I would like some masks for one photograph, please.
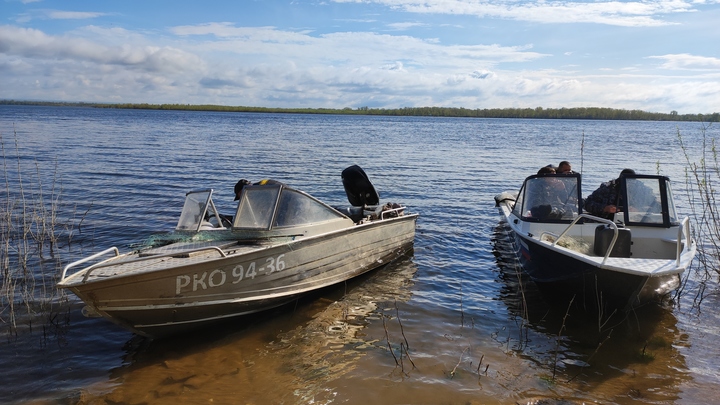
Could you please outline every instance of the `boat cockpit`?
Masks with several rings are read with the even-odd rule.
[[[256,233],[263,233],[270,236],[306,236],[349,227],[355,223],[351,220],[333,208],[307,194],[289,187],[283,184],[273,184],[244,186],[232,225],[233,232]]]
[[[187,193],[183,208],[175,231],[188,231],[192,232],[205,231],[230,230],[261,238],[281,236],[307,236],[353,225],[351,220],[333,208],[307,194],[279,183],[274,184],[250,185],[244,187],[234,216],[226,216],[219,213],[212,199],[213,189],[191,191]]]
[[[342,177],[343,185],[351,207],[331,207],[309,195],[276,181],[262,181],[258,183],[245,185],[239,193],[239,202],[234,216],[226,216],[219,213],[212,199],[213,189],[189,191],[175,231],[195,232],[202,231],[232,230],[235,236],[242,235],[241,238],[265,238],[283,236],[308,236],[341,229],[364,222],[400,216],[404,214],[405,207],[391,203],[379,206],[379,195],[361,167],[354,165],[343,170]]]
[[[583,199],[581,193],[581,174],[541,174],[527,177],[518,194],[513,209],[514,215],[526,222],[571,223],[578,215],[583,213]],[[621,176],[617,205],[619,209],[613,221],[629,226],[671,227],[679,224],[673,200],[669,177],[654,175],[629,174]]]

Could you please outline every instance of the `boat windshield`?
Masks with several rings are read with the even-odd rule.
[[[184,205],[176,227],[177,231],[198,231],[202,225],[207,225],[213,227],[206,219],[211,216],[216,214],[216,210],[211,198],[213,190],[208,188],[207,190],[201,190],[191,191],[187,193]]]
[[[635,175],[635,176],[625,176],[625,199],[624,210],[625,221],[627,224],[646,225],[669,226],[678,222],[677,216],[672,196],[669,178],[662,176]]]
[[[278,184],[276,185],[246,186],[243,190],[232,228],[259,229],[265,229],[290,227],[344,218],[341,214],[308,195]]]
[[[580,175],[538,175],[527,178],[519,194],[513,211],[518,216],[526,220],[554,222],[559,221],[566,222],[575,218],[579,213],[580,189]]]

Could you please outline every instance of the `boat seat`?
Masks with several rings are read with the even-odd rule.
[[[614,235],[614,230],[606,225],[598,225],[595,230],[594,253],[598,256],[605,256]],[[618,228],[618,238],[610,254],[610,257],[621,257],[628,258],[632,255],[631,251],[632,239],[630,230],[625,228]]]

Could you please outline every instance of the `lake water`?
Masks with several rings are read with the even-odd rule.
[[[74,218],[72,245],[62,248],[62,264],[115,245],[123,251],[154,233],[173,229],[187,190],[212,187],[220,211],[233,212],[233,186],[239,178],[280,180],[334,205],[347,204],[339,173],[353,163],[364,167],[384,201],[401,202],[420,215],[413,256],[277,311],[166,340],[148,342],[102,319],[82,317],[82,303],[71,294],[55,303],[61,314],[53,319],[54,327],[43,327],[39,321],[0,341],[0,404],[516,404],[538,399],[615,404],[720,403],[720,322],[717,297],[707,297],[700,313],[692,309],[692,294],[682,294],[678,305],[646,308],[599,329],[597,321],[574,315],[564,320],[564,311],[546,305],[531,284],[523,286],[528,309],[524,312],[514,263],[508,255],[506,233],[492,198],[501,191],[518,188],[524,178],[546,164],[570,160],[575,171],[582,171],[585,195],[629,166],[641,173],[670,175],[681,215],[690,214],[684,171],[687,164],[678,142],[678,131],[693,153],[699,151],[702,134],[700,123],[563,120],[536,120],[225,113],[0,106],[0,132],[5,152],[6,174],[24,168],[27,187],[34,181],[61,191],[61,216]],[[7,331],[8,313],[3,312],[0,326]],[[718,138],[718,126],[708,128],[707,135]],[[697,287],[691,278],[687,291]]]

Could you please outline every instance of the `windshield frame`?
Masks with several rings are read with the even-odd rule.
[[[187,192],[181,213],[176,226],[175,230],[185,232],[198,232],[203,225],[211,225],[208,221],[208,217],[214,215],[219,218],[219,215],[212,199],[213,189],[201,189]]]
[[[233,230],[263,231],[276,230],[280,231],[301,228],[336,221],[344,222],[348,218],[340,212],[306,193],[281,184],[268,184],[247,186],[243,188],[238,204],[232,227]]]
[[[582,211],[582,184],[581,175],[577,173],[571,174],[547,174],[533,175],[526,178],[518,194],[515,205],[513,208],[513,214],[519,217],[524,221],[533,222],[562,223],[569,223],[579,215]],[[559,200],[552,204],[540,204],[543,205],[549,205],[550,210],[548,215],[538,215],[536,208],[540,192],[538,188],[544,182],[550,181],[562,181],[565,187],[563,192],[564,196],[560,202]],[[557,197],[554,193],[552,196]]]
[[[662,227],[667,228],[678,225],[679,221],[672,197],[672,193],[669,178],[666,176],[633,174],[635,175],[627,174],[620,177],[620,188],[622,201],[625,201],[622,214],[623,223],[630,226]],[[645,212],[628,209],[633,206],[636,210],[640,205],[633,203],[639,199],[635,197],[629,199],[628,190],[638,189],[649,188],[649,190],[655,198],[654,202],[650,204]],[[649,192],[645,189],[643,193]],[[658,203],[657,198],[661,198]]]

